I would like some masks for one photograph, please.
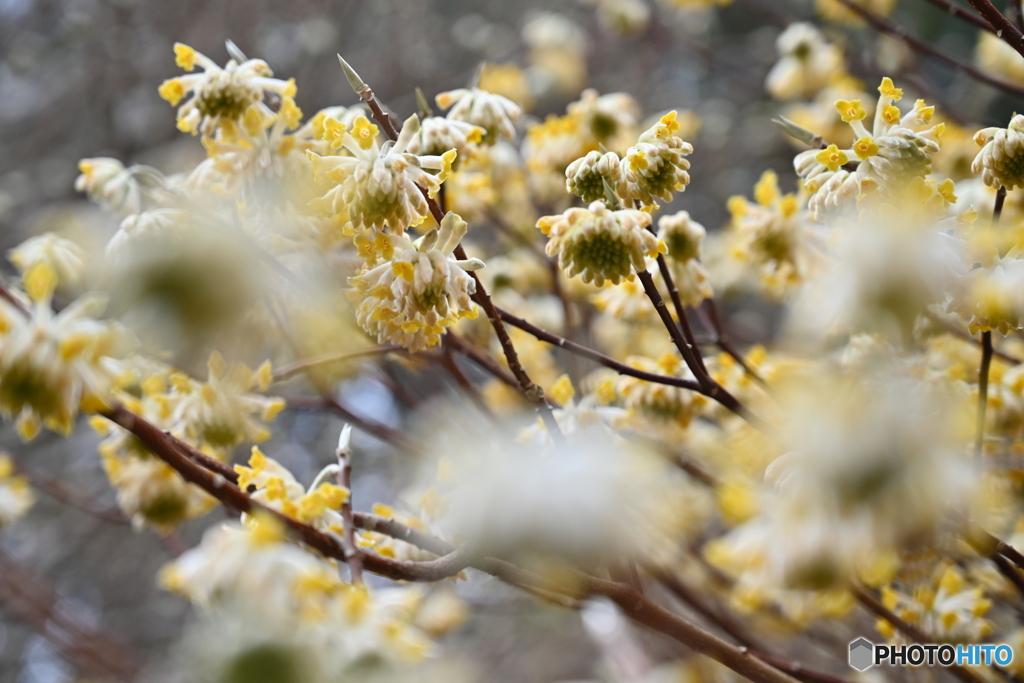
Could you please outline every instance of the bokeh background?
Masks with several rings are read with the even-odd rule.
[[[35,233],[105,220],[73,191],[78,159],[106,155],[172,172],[192,167],[204,154],[197,140],[176,131],[174,109],[156,95],[161,80],[176,75],[172,44],[181,40],[222,63],[227,57],[223,40],[231,39],[248,55],[264,58],[279,76],[298,80],[298,104],[308,115],[325,106],[355,102],[334,56],[340,51],[400,119],[415,111],[414,87],[431,95],[467,84],[481,62],[520,64],[533,88],[530,119],[561,113],[584,86],[632,93],[648,116],[671,108],[694,111],[702,123],[691,159],[693,183],[675,202],[714,232],[725,221],[728,196],[748,193],[763,169],[776,169],[785,190],[793,189],[792,146],[769,120],[781,107],[764,94],[764,78],[775,59],[775,38],[788,23],[815,15],[810,2],[743,0],[709,11],[685,11],[651,1],[649,24],[633,36],[617,34],[600,25],[595,9],[580,2],[428,0],[277,1],[261,0],[0,0],[0,248],[7,249]],[[96,439],[84,424],[70,440],[45,433],[25,447],[7,424],[0,428],[0,445],[28,468],[40,498],[32,512],[0,535],[0,683],[57,683],[88,679],[104,667],[137,664],[153,679],[160,679],[189,612],[186,602],[159,589],[154,578],[160,566],[225,516],[218,511],[164,540],[150,531],[135,534],[118,512],[95,451]],[[475,618],[447,643],[454,652],[499,682],[593,679],[597,646],[578,613],[542,606],[509,589],[469,585],[464,595],[474,603]],[[956,120],[991,125],[1024,106],[934,60],[922,60],[897,42],[863,29],[832,27],[828,35],[846,46],[848,69],[871,84],[885,72]],[[293,409],[278,419],[269,449],[305,481],[331,459],[341,421]],[[921,0],[902,0],[891,19],[948,54],[970,62],[978,33]],[[401,485],[405,465],[371,437],[357,438],[355,507],[390,498]],[[567,74],[569,86],[554,87],[530,64],[538,18],[562,29],[561,41],[582,51],[585,73]],[[359,410],[388,425],[402,426],[404,414],[385,385],[407,383],[404,369],[353,378],[345,390]],[[760,304],[733,318],[733,332],[741,343],[760,339],[771,329],[772,309]],[[421,378],[412,392],[421,400],[438,388]],[[654,652],[673,645],[647,641]],[[75,506],[62,499],[81,494]]]

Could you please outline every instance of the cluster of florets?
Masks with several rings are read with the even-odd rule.
[[[640,271],[645,269],[647,259],[665,251],[665,246],[647,229],[651,221],[650,214],[637,210],[610,210],[603,201],[595,201],[587,208],[572,208],[560,215],[541,218],[537,225],[549,239],[546,250],[549,256],[557,256],[559,265],[569,277],[581,276],[584,282],[601,285],[607,280],[617,285],[622,279],[632,279],[633,269]]]
[[[939,139],[944,129],[943,123],[919,130],[930,122],[935,110],[919,99],[909,112],[904,113],[894,104],[903,97],[903,91],[895,87],[887,76],[878,88],[880,94],[875,111],[873,129],[869,132],[862,122],[868,115],[860,100],[837,100],[836,107],[842,120],[850,125],[856,139],[851,148],[841,149],[833,143],[824,149],[804,151],[794,159],[794,167],[810,194],[809,204],[816,217],[845,212],[862,194],[880,190],[887,196],[894,196],[914,178],[922,178],[931,173],[933,155],[939,151]]]
[[[655,205],[655,197],[670,203],[675,192],[684,190],[690,181],[688,171],[690,164],[684,157],[694,151],[691,145],[675,134],[681,127],[674,110],[665,115],[649,129],[640,135],[638,142],[627,151],[622,161],[622,177],[616,189],[622,199],[636,201],[644,205]]]
[[[507,98],[476,87],[453,90],[437,95],[436,102],[439,107],[448,110],[447,119],[468,124],[484,131],[480,143],[486,145],[493,145],[501,138],[508,140],[515,138],[515,123],[522,115],[522,109]]]
[[[230,41],[227,46],[233,58],[222,68],[206,56],[183,44],[177,43],[174,47],[177,65],[191,73],[198,65],[202,72],[169,79],[160,86],[160,95],[175,107],[184,99],[178,110],[178,128],[184,132],[212,135],[222,121],[238,122],[250,107],[261,107],[264,93],[269,92],[284,97],[294,97],[296,90],[294,80],[284,81],[273,78],[271,69],[264,60],[246,58]]]
[[[387,260],[349,279],[354,288],[352,295],[357,302],[356,317],[358,323],[381,343],[397,343],[413,351],[438,344],[445,329],[462,318],[476,318],[477,310],[471,299],[476,290],[475,281],[469,273],[485,265],[477,259],[459,260],[452,255],[467,230],[467,223],[454,213],[448,213],[440,224],[415,242],[403,236],[388,235]]]
[[[766,88],[773,97],[784,99],[792,99],[812,96],[820,90],[844,75],[845,71],[842,52],[838,47],[827,42],[821,32],[811,24],[800,22],[789,25],[776,39],[776,48],[780,57],[767,76]]]
[[[681,211],[675,214],[663,216],[658,221],[658,239],[666,245],[666,259],[672,271],[672,276],[683,304],[690,307],[698,307],[702,301],[714,297],[709,273],[701,262],[703,243],[707,233],[704,227],[692,219],[687,211]]]
[[[335,154],[325,155],[308,152],[316,176],[323,176],[335,186],[321,199],[320,206],[331,214],[344,214],[356,230],[383,230],[388,227],[395,234],[403,234],[407,227],[420,225],[430,212],[424,192],[433,198],[450,171],[457,154],[453,149],[438,156],[418,156],[405,150],[420,131],[419,119],[415,115],[406,120],[397,142],[380,147],[376,140],[379,130],[364,117],[357,117],[351,130],[339,121],[329,118],[324,122],[325,136]],[[440,172],[431,174],[428,169]]]
[[[19,435],[26,441],[34,438],[42,426],[66,435],[72,432],[79,411],[94,412],[106,407],[120,371],[118,358],[123,357],[130,345],[130,338],[123,329],[113,324],[96,320],[105,308],[105,303],[99,296],[83,297],[57,313],[51,308],[52,296],[58,284],[57,271],[48,259],[25,260],[29,268],[23,275],[24,285],[30,300],[23,303],[0,298],[0,414],[9,419],[15,419]]]
[[[759,276],[769,292],[778,295],[789,290],[805,278],[807,269],[806,227],[802,218],[800,201],[794,193],[784,194],[779,190],[777,173],[765,170],[754,189],[754,202],[738,195],[729,199],[728,208],[731,214],[732,255],[740,261],[755,266]]]
[[[1001,186],[1009,190],[1019,187],[1024,187],[1024,115],[1014,115],[1007,128],[988,127],[979,131],[974,136],[975,142],[982,148],[972,163],[971,171],[976,174],[980,173],[985,184],[997,188]]]

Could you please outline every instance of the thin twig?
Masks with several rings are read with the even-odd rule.
[[[926,0],[943,11],[980,29],[993,33],[995,32],[991,25],[976,14],[960,6],[951,0]]]
[[[356,414],[328,393],[319,397],[278,394],[271,394],[284,399],[290,407],[308,410],[318,410],[327,409],[336,413],[344,420],[353,424],[362,431],[371,435],[388,444],[411,453],[416,453],[420,451],[414,442],[399,431],[385,424]]]
[[[51,497],[100,519],[117,524],[128,524],[129,520],[120,509],[105,504],[80,491],[72,488],[56,478],[44,472],[35,469],[18,460],[13,460],[15,469],[28,480],[31,486],[45,493]]]
[[[1024,96],[1024,88],[992,77],[969,64],[958,60],[945,54],[938,49],[923,41],[912,36],[902,27],[898,26],[881,16],[869,10],[852,0],[837,0],[843,5],[860,16],[873,28],[878,31],[895,37],[901,40],[914,50],[942,61],[967,74],[974,79],[1018,96]]]
[[[402,347],[390,345],[388,346],[378,347],[357,351],[332,353],[301,360],[285,365],[274,371],[272,378],[274,382],[283,381],[317,366],[374,355],[382,355],[393,352],[399,352],[403,351]]]
[[[979,381],[975,449],[976,454],[981,454],[983,447],[990,366],[993,353],[992,332],[988,330],[981,333],[982,355],[978,375]]]
[[[339,464],[337,479],[339,485],[350,492],[342,504],[340,512],[343,520],[343,528],[346,545],[346,551],[350,554],[347,561],[350,571],[352,584],[363,585],[362,570],[362,563],[360,554],[356,549],[355,529],[352,517],[352,497],[351,476],[352,470],[351,427],[346,424],[341,433],[336,454]]]
[[[743,356],[732,344],[725,332],[716,303],[712,297],[704,301],[702,307],[696,309],[702,317],[702,322],[706,322],[715,336],[713,343],[737,362],[746,373],[763,387],[767,389],[768,384],[747,362]]]
[[[975,450],[978,455],[982,452],[984,436],[990,366],[993,353],[992,330],[987,330],[982,332],[981,338],[982,354],[979,371],[979,387],[977,417]],[[1006,190],[1005,186],[1000,186],[996,196],[992,220],[993,226],[998,225],[1001,215],[1006,196]]]
[[[678,291],[664,255],[659,253],[657,259],[659,270],[667,288],[686,341],[691,347],[698,364],[705,375],[707,375],[707,371],[702,354],[695,338]]]
[[[649,272],[645,269],[636,272],[647,294],[685,361],[697,378],[703,393],[746,420],[759,429],[764,430],[766,425],[742,405],[735,397],[703,371],[694,351],[672,319],[667,309],[667,305],[657,289]]]
[[[490,374],[510,387],[518,389],[519,385],[516,379],[507,369],[502,367],[488,355],[458,335],[450,331],[446,334],[453,348]]]
[[[19,563],[0,548],[0,603],[50,642],[59,653],[80,670],[80,674],[94,676],[103,680],[135,681],[139,673],[141,658],[128,643],[115,639],[79,617],[76,610],[68,608],[67,603],[54,588]]]

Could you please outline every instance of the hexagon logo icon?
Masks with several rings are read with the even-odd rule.
[[[873,643],[862,637],[850,643],[849,648],[849,665],[853,668],[862,672],[873,666],[873,653],[874,647]]]

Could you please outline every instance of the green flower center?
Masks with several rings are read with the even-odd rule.
[[[621,278],[629,275],[631,266],[630,254],[624,244],[617,239],[604,232],[586,234],[572,244],[567,255],[569,259],[579,266],[581,270],[586,269],[614,282]]]
[[[303,668],[297,653],[285,647],[271,644],[263,644],[245,651],[231,663],[223,679],[223,683],[304,683]]]

